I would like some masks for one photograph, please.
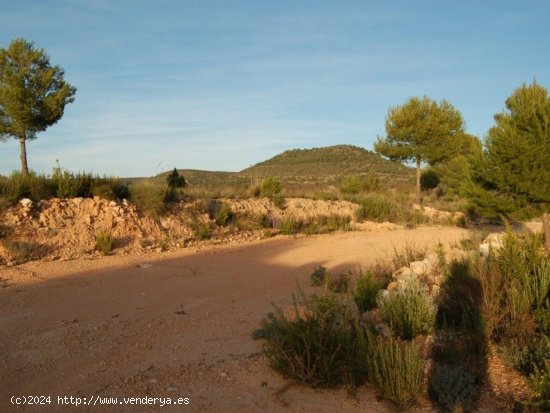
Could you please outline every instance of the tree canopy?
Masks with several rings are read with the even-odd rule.
[[[466,188],[465,194],[485,213],[506,214],[528,206],[546,210],[550,204],[550,100],[547,89],[534,82],[529,85],[524,84],[515,90],[506,101],[506,110],[494,116],[495,124],[488,132],[483,153],[476,157],[472,164],[471,181]]]
[[[19,140],[21,151],[22,174],[27,177],[28,171],[26,152],[26,141],[35,139],[38,132],[44,131],[50,126],[54,124],[63,116],[65,105],[74,101],[76,89],[64,80],[64,71],[58,66],[50,66],[49,57],[42,49],[35,48],[32,42],[20,38],[12,41],[7,49],[0,48],[0,138],[4,140],[10,136]]]
[[[416,186],[417,190],[417,203],[420,204],[420,167],[423,162],[433,165],[448,159],[458,149],[457,138],[464,134],[464,124],[461,114],[448,102],[444,100],[438,103],[425,96],[421,98],[413,97],[403,105],[390,108],[386,120],[386,137],[378,139],[374,146],[376,152],[390,159],[402,162],[415,161],[417,172]]]

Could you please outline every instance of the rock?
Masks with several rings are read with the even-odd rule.
[[[31,208],[33,203],[33,201],[27,198],[24,198],[19,201],[19,202],[23,207],[27,208]]]
[[[144,269],[151,268],[153,267],[153,265],[149,263],[140,263],[142,264],[138,264],[136,267]]]
[[[420,276],[425,274],[428,272],[428,268],[426,262],[422,261],[414,261],[409,264],[410,269],[415,275]]]
[[[490,251],[497,253],[503,248],[504,244],[504,233],[490,233],[486,238],[482,244],[480,244],[478,251],[480,256],[484,257],[488,256]]]
[[[478,250],[480,256],[485,258],[488,257],[490,251],[490,247],[489,243],[481,243]]]

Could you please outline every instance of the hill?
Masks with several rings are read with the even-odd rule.
[[[274,176],[286,183],[338,183],[342,177],[350,174],[365,175],[370,173],[376,175],[380,181],[386,183],[409,182],[413,176],[413,170],[398,163],[387,160],[376,154],[363,148],[350,145],[339,145],[327,147],[306,149],[295,149],[286,151],[270,159],[243,170],[238,174],[246,176],[262,178],[266,176]]]
[[[179,173],[185,177],[190,187],[216,189],[224,186],[245,187],[258,182],[268,176],[274,176],[281,180],[286,187],[316,187],[330,185],[338,185],[343,176],[354,174],[362,176],[369,174],[375,175],[383,186],[397,186],[412,183],[414,178],[414,170],[392,161],[387,160],[375,153],[359,147],[350,145],[338,145],[328,147],[305,149],[298,149],[288,150],[274,157],[238,172],[209,171],[186,169],[178,169]],[[164,184],[169,170],[151,178],[128,178],[129,182],[137,183],[146,180],[155,184]]]

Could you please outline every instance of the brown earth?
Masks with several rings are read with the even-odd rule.
[[[125,201],[119,202],[95,198],[54,199],[35,202],[23,200],[0,215],[0,223],[15,232],[9,236],[14,240],[33,243],[32,255],[51,260],[62,260],[73,259],[85,256],[92,257],[100,254],[95,250],[97,234],[110,233],[114,239],[114,254],[138,254],[163,249],[174,249],[197,245],[194,232],[198,226],[208,225],[213,229],[213,242],[234,243],[262,238],[262,231],[236,231],[235,228],[217,226],[213,216],[208,214],[208,210],[217,207],[205,205],[202,201],[184,201],[172,205],[168,214],[157,219],[139,212],[135,206]],[[287,199],[284,211],[276,207],[270,200],[258,198],[245,200],[224,200],[210,201],[219,205],[224,201],[230,205],[235,214],[251,213],[266,216],[269,220],[280,221],[286,217],[304,220],[317,216],[341,216],[354,217],[357,205],[344,201],[321,201],[306,199]],[[17,259],[0,242],[0,263],[16,263]]]
[[[238,247],[208,247],[198,251],[187,249],[162,254],[154,252],[145,256],[114,256],[97,259],[79,259],[71,261],[31,262],[15,267],[0,267],[0,392],[0,412],[287,412],[382,412],[393,411],[390,403],[378,400],[372,388],[360,387],[356,398],[349,397],[344,389],[318,390],[290,383],[270,369],[261,353],[262,342],[253,340],[251,335],[274,304],[289,304],[298,282],[309,293],[308,278],[314,266],[322,265],[335,272],[365,266],[408,244],[417,246],[455,243],[469,235],[467,230],[451,227],[419,227],[413,230],[398,229],[373,232],[351,232],[318,236],[269,239]],[[57,404],[57,396],[71,396],[91,399],[97,397],[188,397],[191,404],[185,406],[62,406]],[[13,396],[52,395],[52,404],[43,406],[12,406],[9,399]],[[411,411],[432,411],[431,405],[424,401]],[[488,406],[480,411],[495,411]]]
[[[84,257],[96,257],[100,255],[96,248],[96,234],[109,233],[114,239],[114,255],[141,254],[168,249],[173,250],[185,247],[194,247],[199,244],[195,232],[201,226],[210,227],[212,238],[210,243],[235,244],[264,238],[264,233],[260,229],[245,231],[239,230],[234,226],[217,226],[212,210],[226,202],[237,215],[249,214],[264,216],[268,222],[280,222],[287,217],[306,222],[316,217],[346,217],[351,220],[351,229],[373,231],[401,228],[393,223],[354,222],[358,205],[345,201],[333,201],[292,198],[286,199],[284,209],[278,208],[267,198],[255,198],[243,200],[222,199],[207,202],[188,200],[171,205],[167,215],[157,219],[139,212],[136,206],[124,201],[118,202],[95,198],[54,199],[35,202],[25,199],[0,215],[0,239],[5,228],[12,232],[9,236],[12,242],[28,243],[31,250],[26,256],[48,260],[69,260]],[[426,207],[424,213],[432,223],[447,223],[458,216]],[[18,264],[21,260],[0,241],[0,264]]]

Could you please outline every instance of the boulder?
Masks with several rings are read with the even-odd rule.
[[[19,202],[23,207],[27,208],[31,208],[33,203],[33,201],[27,198],[24,198],[19,201]]]
[[[414,261],[409,264],[410,269],[416,276],[420,276],[425,274],[429,272],[427,264],[425,261]]]

